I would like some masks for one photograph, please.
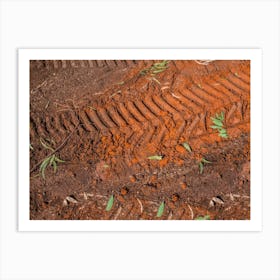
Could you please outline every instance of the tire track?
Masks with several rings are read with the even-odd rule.
[[[108,68],[113,70],[117,68],[122,68],[133,67],[137,66],[137,61],[112,60],[111,60],[36,60],[32,61],[32,65],[33,64],[35,68],[40,69],[54,70],[73,68]]]
[[[111,147],[120,147],[117,153],[120,155],[133,154],[137,157],[138,151],[145,149],[146,144],[153,144],[158,147],[168,139],[170,143],[175,143],[184,139],[188,139],[209,133],[210,121],[210,117],[224,110],[225,116],[225,124],[231,126],[250,120],[250,76],[243,72],[238,71],[238,75],[231,72],[226,76],[207,77],[198,82],[192,79],[192,85],[186,86],[181,76],[174,86],[163,92],[157,86],[155,92],[150,91],[142,98],[137,95],[129,100],[120,102],[114,101],[97,106],[95,110],[87,107],[81,108],[79,112],[70,111],[60,112],[51,117],[37,118],[30,117],[30,132],[31,138],[49,136],[62,139],[80,123],[86,142],[87,134],[111,135],[101,147],[107,151]],[[98,67],[118,67],[119,63],[123,64],[137,65],[134,61],[115,62],[111,61],[95,61]],[[123,91],[129,90],[129,85],[124,85]],[[125,144],[129,144],[130,150]]]

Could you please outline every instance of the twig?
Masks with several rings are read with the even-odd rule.
[[[45,159],[46,158],[52,156],[54,154],[64,146],[69,139],[78,128],[80,124],[81,123],[78,123],[71,133],[67,136],[63,142],[52,152],[43,159],[33,167],[30,171],[30,173],[34,172],[42,163]]]
[[[207,65],[214,60],[195,60],[196,63],[202,65]]]
[[[167,220],[171,220],[173,215],[172,211],[170,211],[169,216],[168,214]]]
[[[136,198],[140,206],[141,215],[143,212],[143,206],[140,200],[141,199]]]
[[[194,218],[194,214],[192,209],[188,203],[187,205],[191,213],[191,217],[193,221]]]
[[[122,210],[122,208],[120,205],[119,209],[118,209],[116,214],[113,219],[116,220],[117,220],[117,219],[119,216]]]
[[[179,99],[180,99],[180,97],[171,92],[171,95],[176,98]]]

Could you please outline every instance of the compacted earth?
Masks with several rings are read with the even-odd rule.
[[[30,62],[30,219],[39,220],[56,220],[60,219],[77,220],[119,219],[124,220],[157,219],[180,220],[210,219],[217,220],[239,220],[250,219],[250,61],[239,60],[209,61],[181,60],[172,61],[132,60],[39,60]]]

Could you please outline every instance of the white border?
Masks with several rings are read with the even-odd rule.
[[[19,87],[18,91],[19,101],[19,112],[18,117],[19,139],[18,143],[19,157],[18,165],[19,174],[18,199],[19,203],[18,208],[18,230],[21,231],[262,231],[262,160],[261,156],[262,144],[262,128],[260,124],[262,123],[262,84],[261,82],[262,78],[262,54],[260,49],[18,49],[18,55]],[[194,220],[188,221],[78,221],[41,221],[29,220],[29,91],[29,60],[50,60],[52,59],[57,60],[64,60],[69,59],[73,60],[116,59],[206,59],[226,60],[241,59],[251,60],[251,220],[245,221],[198,221]]]

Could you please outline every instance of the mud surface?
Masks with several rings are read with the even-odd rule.
[[[203,62],[199,61],[169,61],[166,68],[157,71],[153,66],[161,61],[139,61],[102,60],[98,61],[30,61],[30,219],[128,219],[132,220],[147,219],[196,219],[200,217],[214,219],[237,220],[250,219],[250,62],[237,60]],[[221,137],[217,129],[213,128],[213,117],[224,112],[223,128],[227,131],[228,138]],[[42,165],[45,159],[54,155],[62,161],[45,167],[44,178]],[[114,200],[111,210],[106,211],[107,202],[113,194]],[[165,206],[161,216],[157,217],[158,209],[163,201]],[[187,143],[191,149],[184,148],[183,143]]]

